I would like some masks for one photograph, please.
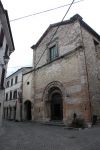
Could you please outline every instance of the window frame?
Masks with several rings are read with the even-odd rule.
[[[19,83],[18,82],[18,76],[16,76],[15,79],[15,84]]]
[[[9,49],[7,43],[5,49],[4,59],[9,59],[9,54],[8,53]]]
[[[6,86],[7,89],[10,85],[10,81],[7,81]]]
[[[3,45],[4,37],[4,33],[3,28],[1,28],[0,35],[0,47],[4,46]]]
[[[12,100],[13,98],[13,96],[12,98],[13,94],[11,90],[10,92],[10,96],[9,99]]]
[[[94,43],[96,54],[98,51],[97,46],[98,48],[99,42],[98,41],[94,39],[94,41],[93,39]]]
[[[53,41],[47,44],[47,51],[48,49],[47,54],[47,62],[51,62],[55,60],[59,57],[59,49],[58,42],[58,38],[56,37]],[[51,60],[50,53],[50,49],[52,48],[55,47],[57,52],[56,51],[57,55],[52,59]]]
[[[8,101],[8,93],[6,93],[6,101]]]
[[[11,80],[11,86],[13,86],[13,77]]]
[[[49,60],[52,61],[56,59],[57,57],[58,59],[58,52],[57,47],[58,46],[54,45],[53,46],[49,48]]]
[[[1,82],[0,87],[2,89],[6,88],[4,87],[5,77],[5,72],[6,74],[5,68],[2,68],[2,69],[1,81],[0,82]]]
[[[17,90],[14,90],[13,95],[13,99],[17,99],[18,95],[17,94]]]

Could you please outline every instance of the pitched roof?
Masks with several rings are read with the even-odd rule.
[[[19,69],[7,77],[5,78],[8,79],[14,75],[22,70],[27,69],[32,69],[32,67],[23,67]]]
[[[44,33],[40,38],[36,44],[31,47],[32,49],[36,49],[43,39],[47,34],[50,30],[51,28],[63,25],[70,24],[76,21],[77,19],[79,21],[81,26],[83,27],[89,32],[93,35],[99,40],[100,40],[100,35],[93,30],[89,25],[82,20],[83,18],[78,14],[75,15],[68,20],[61,22],[55,23],[50,25]]]

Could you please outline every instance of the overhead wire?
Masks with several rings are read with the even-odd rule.
[[[33,16],[41,14],[46,13],[50,11],[52,11],[65,7],[70,5],[72,3],[68,3],[70,4],[63,5],[53,8],[46,10],[38,12],[31,14],[21,17],[10,20],[10,22],[18,21],[19,20],[27,18]],[[73,3],[74,4],[78,3],[85,0],[80,0]]]
[[[31,75],[32,72],[35,71],[36,66],[37,66],[41,59],[47,49],[46,47],[45,49],[41,55],[38,61],[35,65],[33,70],[32,71],[29,75],[28,77],[23,84],[24,85],[28,80]],[[66,12],[61,21],[62,22],[65,18],[69,11],[75,0],[73,0]],[[56,30],[52,36],[50,40],[51,43],[52,40],[56,34],[59,28],[59,24]]]
[[[23,81],[23,85],[26,84],[26,83],[31,75],[31,74],[34,70],[36,66],[37,66],[41,59],[43,55],[47,49],[48,48],[46,48],[40,57],[34,68],[31,73],[30,73],[28,77],[25,81],[24,83]],[[65,14],[61,21],[62,22],[68,13],[75,0],[73,0]],[[56,34],[59,28],[59,25],[56,30],[50,40],[50,43]],[[23,98],[23,97],[22,96],[22,98]]]
[[[73,0],[72,3],[68,4],[64,6],[57,7],[52,9],[41,12],[33,14],[26,16],[15,19],[10,21],[11,23],[11,21],[15,21],[21,19],[34,15],[42,13],[56,9],[70,5],[62,19],[61,22],[64,20],[69,11],[71,7],[74,3],[78,3],[78,2],[82,1],[82,0],[75,2],[74,1],[76,0]],[[36,65],[37,66],[41,59],[47,49],[47,47],[43,52],[38,61],[35,65],[33,70],[31,72],[28,77],[25,81],[24,83],[23,81],[23,85],[26,83],[31,75],[31,74],[35,69]],[[60,25],[59,24],[55,31],[50,40],[50,43],[52,41],[55,35],[56,35]]]
[[[75,2],[74,1],[76,0],[73,0],[72,3],[58,7],[57,7],[53,9],[52,10],[66,6],[70,5],[62,19],[61,22],[64,20],[70,9],[72,5],[81,1],[84,1],[82,0]],[[35,65],[33,70],[32,68],[32,70],[28,77],[23,84],[24,85],[28,80],[31,75],[32,71],[33,72],[40,61],[42,57],[47,49],[46,47],[45,49],[41,55],[37,63]],[[56,35],[60,25],[58,25],[58,28],[57,26],[56,30],[50,40],[50,42],[51,42],[55,35]],[[15,21],[20,19],[28,17],[29,15],[27,16],[21,17],[10,21]],[[30,15],[32,16],[33,15],[34,15],[46,12],[51,10],[52,9],[41,12],[33,14]]]
[[[16,66],[12,67],[7,67],[7,69],[14,68],[21,68],[28,67],[32,67],[30,66]]]
[[[73,0],[66,12],[61,21],[62,23],[64,19],[68,13],[75,0]],[[37,63],[36,63],[34,68],[36,68],[36,67],[40,61],[42,57],[47,49],[47,46],[45,49],[38,60]],[[60,25],[59,24],[51,38],[49,43],[51,43],[51,42],[56,34],[58,30]]]

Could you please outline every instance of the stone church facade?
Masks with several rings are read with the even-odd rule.
[[[60,120],[67,124],[71,122],[73,118],[74,112],[78,118],[82,118],[88,123],[92,122],[92,117],[94,114],[97,115],[98,119],[100,118],[100,67],[99,69],[100,63],[100,36],[88,25],[82,20],[82,17],[77,14],[68,20],[50,25],[49,27],[42,36],[36,44],[32,46],[33,52],[33,61],[34,71],[32,72],[33,76],[33,95],[32,99],[33,99],[31,110],[33,120],[42,121]],[[56,34],[54,33],[58,27]]]

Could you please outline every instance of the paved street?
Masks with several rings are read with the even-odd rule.
[[[4,130],[0,135],[0,150],[100,150],[100,128],[98,127],[93,128],[89,129],[79,130],[74,130],[64,129],[64,127],[50,126],[46,125],[42,125],[30,122],[19,122],[7,121],[9,122],[4,122]]]

